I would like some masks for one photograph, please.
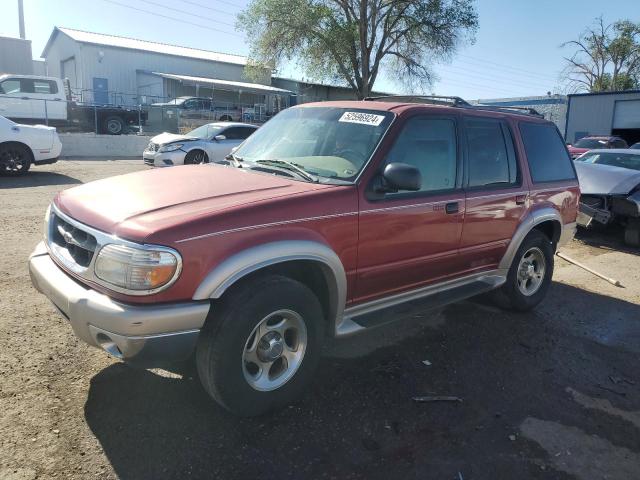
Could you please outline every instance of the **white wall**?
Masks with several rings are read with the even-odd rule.
[[[142,163],[142,153],[152,137],[151,136],[135,135],[122,135],[118,136],[110,135],[98,135],[90,133],[60,133],[59,136],[62,143],[61,157],[93,157],[102,158],[106,157],[111,158],[115,157],[140,158]]]

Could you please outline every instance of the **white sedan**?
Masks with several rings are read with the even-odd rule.
[[[35,126],[18,124],[0,115],[0,175],[21,175],[26,173],[32,164],[38,165],[55,163],[60,155],[62,146],[55,128],[42,125]]]
[[[216,122],[203,125],[183,135],[179,135],[165,132],[152,138],[143,154],[144,163],[150,166],[160,167],[217,162],[224,162],[227,155],[253,133],[257,130],[257,126],[250,124],[235,122]]]

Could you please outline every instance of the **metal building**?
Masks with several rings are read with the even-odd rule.
[[[587,135],[617,135],[623,138],[630,144],[640,142],[640,89],[620,92],[609,92],[574,94],[568,96],[568,108],[565,139],[572,143]]]
[[[28,75],[33,73],[32,52],[31,41],[19,38],[12,37],[0,36],[0,73],[11,73]]]
[[[472,101],[473,104],[478,104],[496,106],[503,106],[526,107],[534,109],[544,116],[545,119],[553,121],[557,126],[561,133],[564,135],[566,121],[567,107],[567,97],[562,95],[548,95],[546,96],[516,97],[514,98],[490,99],[481,99],[476,101]]]

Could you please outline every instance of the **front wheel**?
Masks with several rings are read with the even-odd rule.
[[[31,153],[27,147],[23,145],[15,143],[9,143],[4,145],[0,145],[0,174],[12,176],[17,176],[26,174],[31,165]]]
[[[200,150],[193,150],[188,152],[184,160],[184,165],[193,165],[197,164],[208,163],[209,159],[207,155],[204,151]]]
[[[550,284],[554,267],[554,246],[547,236],[537,230],[532,230],[522,242],[513,260],[505,283],[496,293],[496,299],[499,305],[517,311],[527,311],[532,309],[540,303],[545,296]]]
[[[321,306],[316,296],[304,285],[290,278],[276,275],[270,275],[254,279],[234,289],[213,308],[214,317],[209,319],[200,335],[196,351],[196,360],[199,376],[206,391],[222,406],[233,413],[242,416],[254,416],[286,405],[296,400],[311,381],[320,357],[323,319]]]

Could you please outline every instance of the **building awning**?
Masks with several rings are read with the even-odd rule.
[[[266,94],[285,95],[293,95],[291,91],[266,85],[254,83],[231,81],[211,78],[183,75],[173,74],[158,72],[150,72],[151,74],[159,76],[163,78],[175,80],[190,85],[210,85],[217,89],[236,92],[240,91],[250,93]]]

